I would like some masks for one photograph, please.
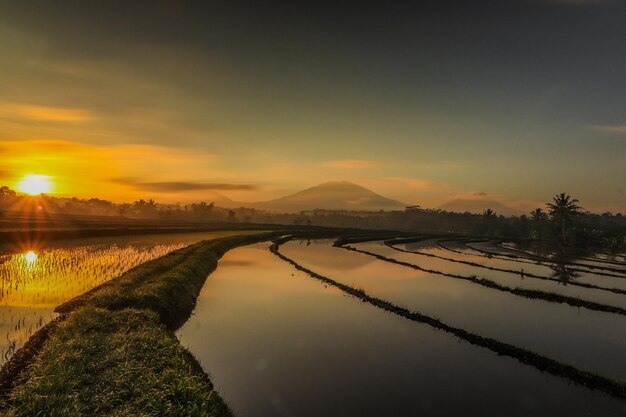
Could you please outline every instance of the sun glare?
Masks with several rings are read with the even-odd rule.
[[[27,252],[24,255],[24,257],[28,265],[30,265],[34,263],[37,259],[37,254],[33,251],[32,250]]]
[[[52,185],[49,176],[32,174],[28,174],[17,185],[17,189],[22,192],[32,195],[37,195],[50,192],[52,188]]]

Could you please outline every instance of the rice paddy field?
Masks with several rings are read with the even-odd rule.
[[[583,259],[560,259],[556,256],[523,251],[514,245],[488,241],[411,238],[338,243],[335,239],[285,240],[273,244],[261,243],[231,250],[220,260],[218,268],[208,279],[200,295],[195,313],[176,335],[196,357],[236,416],[417,416],[503,416],[626,416],[625,388],[626,372],[626,264],[622,257],[591,255]]]
[[[97,336],[109,341],[107,318],[121,320],[115,334],[126,332],[141,344],[145,334],[123,326],[125,314],[136,318],[135,325],[156,332],[153,336],[186,361],[178,364],[176,385],[200,380],[193,367],[209,376],[205,400],[216,394],[234,416],[434,416],[555,416],[626,416],[626,264],[622,255],[590,254],[576,258],[536,251],[513,243],[457,238],[327,230],[266,233],[260,237],[218,238],[258,232],[236,231],[100,237],[65,240],[4,250],[0,255],[1,362],[7,362],[32,334],[56,317],[55,307],[120,275],[121,279],[88,295],[85,302],[65,310],[65,321],[50,342],[57,350],[44,348],[34,367],[24,370],[28,383],[17,387],[10,404],[20,410],[49,410],[73,391],[63,380],[77,381],[83,400],[72,402],[72,410],[89,409],[92,387],[81,370],[93,363],[124,380],[127,365],[103,365],[108,358],[87,335],[97,329]],[[139,411],[145,398],[158,403],[160,383],[132,398]],[[157,376],[164,360],[144,357],[145,371]],[[116,338],[123,361],[138,359],[121,353],[139,346]],[[125,395],[99,378],[100,389],[117,398]],[[71,372],[63,373],[66,348],[76,358]],[[173,398],[185,410],[199,398]],[[208,239],[217,239],[167,256],[171,252]],[[93,319],[98,325],[84,330],[79,323]],[[134,283],[126,299],[121,282]],[[114,406],[105,401],[94,403],[93,410]],[[118,300],[122,303],[141,310],[117,310]],[[183,301],[195,289],[196,305]]]
[[[36,331],[55,317],[55,307],[121,274],[138,265],[194,243],[203,240],[243,233],[245,232],[224,232],[165,234],[133,236],[123,236],[71,239],[44,244],[38,243],[26,243],[17,247],[5,247],[0,254],[0,364],[6,362],[26,341]]]

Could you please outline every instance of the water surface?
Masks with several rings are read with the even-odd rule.
[[[570,282],[580,282],[608,288],[615,288],[626,290],[626,276],[616,272],[596,270],[587,270],[583,267],[569,264],[564,260],[551,263],[541,263],[528,259],[516,259],[496,257],[490,257],[474,248],[487,250],[495,245],[491,243],[470,244],[466,245],[458,242],[443,242],[445,249],[436,245],[421,249],[413,244],[397,245],[408,250],[416,250],[420,252],[433,254],[451,259],[468,261],[489,266],[534,274],[558,279],[565,285]],[[617,276],[601,275],[602,272]]]
[[[53,311],[55,307],[115,277],[140,264],[164,255],[172,251],[203,240],[247,232],[204,232],[193,233],[98,237],[65,240],[43,244],[24,244],[0,256],[0,364],[4,363],[18,349],[22,346],[34,332],[53,319],[56,315]]]
[[[370,256],[331,246],[332,241],[315,241],[308,246],[302,242],[291,241],[281,247],[281,252],[312,270],[353,287],[363,289],[369,294],[392,302],[397,305],[437,318],[450,325],[528,349],[579,368],[615,378],[626,379],[626,317],[615,314],[597,312],[561,304],[529,299],[489,288],[467,281],[415,270],[407,267],[378,260]],[[335,268],[332,264],[355,263],[355,258],[369,259],[367,266],[347,270],[343,267]],[[333,262],[318,263],[320,257]]]
[[[310,416],[366,417],[395,416],[552,416],[556,415],[621,416],[626,412],[625,403],[571,384],[483,349],[467,344],[445,333],[399,317],[345,295],[333,287],[327,287],[269,253],[266,243],[232,250],[223,257],[218,268],[208,279],[200,295],[195,313],[177,335],[199,360],[237,417]],[[351,259],[343,262],[318,256],[317,260],[328,265],[336,264],[340,271],[360,271],[376,266],[367,258]]]
[[[380,243],[367,243],[351,245],[350,246],[416,265],[426,269],[467,276],[475,276],[489,279],[510,288],[521,288],[555,293],[570,297],[583,299],[626,309],[626,295],[614,293],[607,290],[619,286],[612,285],[610,281],[618,278],[609,278],[609,282],[603,277],[595,276],[594,285],[603,286],[606,290],[587,288],[571,284],[580,282],[584,283],[590,281],[577,279],[583,274],[570,271],[568,276],[564,273],[560,275],[552,269],[544,265],[526,264],[498,258],[481,257],[464,252],[458,253],[437,247],[417,249],[413,244],[398,244],[393,247],[416,253],[408,253],[396,250]],[[532,274],[550,279],[543,280],[527,275]],[[626,276],[619,283],[626,286]],[[481,266],[469,265],[463,262],[470,262]],[[427,255],[432,255],[446,259],[437,258]],[[496,268],[501,270],[492,270],[488,268]]]

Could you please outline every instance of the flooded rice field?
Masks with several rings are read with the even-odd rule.
[[[622,289],[626,289],[626,266],[614,265],[607,265],[597,266],[586,264],[584,260],[574,260],[561,255],[552,254],[545,257],[533,258],[531,254],[508,250],[504,247],[491,243],[469,243],[442,241],[438,248],[447,254],[454,253],[469,257],[478,262],[488,261],[492,266],[499,265],[528,272],[534,272],[541,275],[551,276],[566,284],[572,282],[582,282]]]
[[[610,254],[604,253],[593,253],[576,256],[570,256],[570,260],[578,265],[600,269],[617,269],[626,274],[626,254],[622,253],[614,253]],[[551,252],[544,252],[514,243],[505,243],[497,244],[493,243],[489,246],[497,248],[503,248],[511,255],[519,256],[549,258],[558,258],[558,254]]]
[[[530,299],[478,285],[472,282],[443,275],[426,272],[379,260],[368,255],[332,246],[332,241],[313,241],[310,245],[297,241],[291,241],[281,246],[281,252],[305,267],[330,278],[402,307],[434,317],[448,324],[465,329],[476,334],[526,348],[538,353],[584,370],[615,378],[626,379],[626,316],[593,311],[564,304]],[[378,243],[361,243],[350,245],[358,248],[393,256],[393,250]],[[443,269],[439,259],[426,258],[415,262],[429,269]],[[358,265],[359,260],[364,266],[347,269],[343,265]]]
[[[622,277],[598,275],[592,271],[582,272],[571,271],[567,265],[558,266],[528,262],[518,262],[512,259],[489,257],[474,253],[469,250],[462,250],[459,244],[446,243],[444,247],[425,243],[384,245],[379,242],[359,245],[351,245],[357,248],[368,250],[410,263],[415,263],[427,269],[433,269],[452,274],[470,275],[489,279],[506,286],[557,293],[570,297],[581,298],[600,303],[626,308],[626,274]]]
[[[236,416],[413,416],[417,415],[440,416],[529,416],[573,415],[620,416],[626,412],[626,403],[541,372],[514,359],[498,355],[423,324],[413,322],[346,295],[338,289],[316,280],[270,253],[267,242],[232,250],[224,256],[202,290],[195,313],[177,334],[182,343],[197,357]],[[486,329],[514,328],[518,324],[496,317],[509,306],[474,303],[479,294],[464,295],[465,288],[458,288],[399,265],[390,265],[366,255],[332,247],[332,241],[293,242],[282,245],[280,250],[319,273],[331,274],[334,278],[431,313],[458,319],[459,324],[470,326],[481,319],[496,323]],[[485,300],[492,295],[488,290],[470,283]],[[585,346],[563,344],[562,348],[581,351]],[[532,302],[524,306],[547,312]],[[568,321],[568,315],[549,319]],[[478,316],[464,322],[461,316]],[[541,336],[531,333],[526,339]],[[590,330],[586,325],[579,332]]]
[[[7,248],[0,254],[0,364],[8,360],[15,351],[20,348],[33,333],[55,317],[54,308],[60,304],[111,279],[140,264],[191,244],[206,239],[236,234],[239,232],[212,232],[210,233],[193,233],[103,237],[65,240],[46,244],[32,242],[19,247]]]

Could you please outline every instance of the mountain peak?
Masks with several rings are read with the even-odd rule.
[[[316,189],[337,189],[337,190],[341,189],[346,190],[364,190],[369,192],[373,192],[372,191],[362,186],[352,182],[345,180],[338,181],[332,181],[324,182],[301,191]]]
[[[367,211],[388,210],[399,210],[406,206],[402,203],[382,196],[360,185],[343,180],[325,182],[287,196],[273,200],[254,204],[254,207],[272,211],[294,212],[314,209]]]

